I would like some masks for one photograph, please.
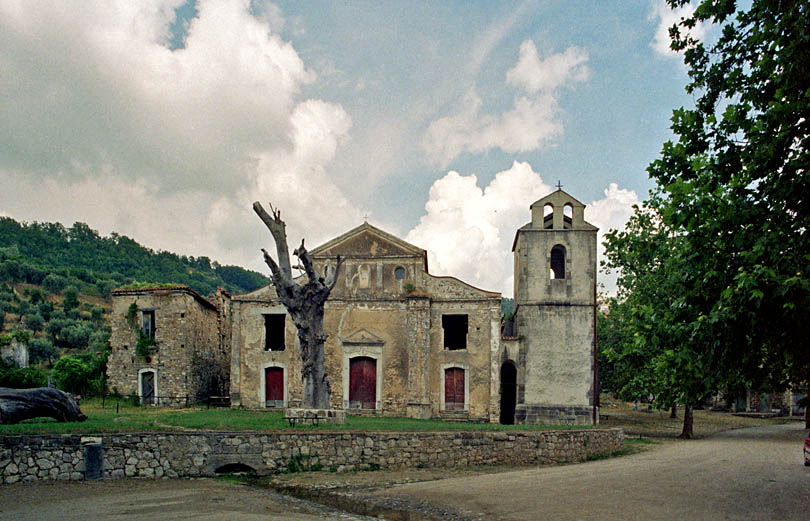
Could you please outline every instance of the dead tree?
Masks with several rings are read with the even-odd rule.
[[[271,278],[279,298],[288,311],[296,327],[301,352],[303,391],[303,406],[308,408],[325,409],[330,408],[330,384],[325,371],[324,358],[324,344],[326,337],[323,328],[324,304],[336,282],[342,259],[338,256],[333,270],[324,277],[317,273],[302,240],[300,247],[292,252],[299,258],[300,266],[306,276],[306,281],[301,285],[293,279],[286,234],[286,225],[280,216],[280,211],[270,206],[271,214],[267,213],[259,202],[254,202],[253,208],[269,230],[275,242],[278,259],[278,263],[262,248],[264,259],[272,274]]]
[[[23,420],[40,417],[48,417],[53,418],[60,422],[81,422],[87,419],[71,396],[64,392],[53,388],[42,387],[40,388],[22,389],[0,388],[0,424],[16,424]]]

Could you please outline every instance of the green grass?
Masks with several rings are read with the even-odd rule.
[[[345,425],[323,424],[317,426],[308,424],[292,427],[284,420],[282,412],[271,412],[216,408],[208,409],[195,408],[177,409],[133,406],[123,399],[117,400],[108,398],[103,405],[101,399],[87,399],[82,401],[81,409],[88,417],[88,421],[62,423],[46,418],[28,420],[16,425],[0,425],[0,435],[47,434],[115,433],[120,432],[209,430],[226,431],[274,431],[279,430],[303,432],[312,431],[455,431],[461,430],[478,431],[514,431],[588,428],[583,426],[501,425],[401,418],[349,416]]]

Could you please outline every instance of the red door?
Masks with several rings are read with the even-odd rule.
[[[284,393],[284,387],[283,368],[277,367],[269,367],[265,369],[265,393],[266,407],[283,407]]]
[[[460,368],[449,368],[445,370],[445,410],[464,410],[464,400],[465,394],[464,390],[465,384],[465,380],[464,370]]]
[[[350,360],[349,404],[350,408],[375,409],[376,403],[376,360],[368,357],[358,357]]]

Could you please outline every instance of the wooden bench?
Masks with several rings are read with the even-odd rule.
[[[284,419],[288,421],[291,427],[293,427],[298,423],[306,423],[308,422],[314,425],[319,425],[320,418],[316,416],[285,416]]]

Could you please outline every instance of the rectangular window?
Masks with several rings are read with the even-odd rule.
[[[455,314],[453,315],[442,315],[442,326],[444,333],[444,348],[447,350],[459,350],[467,348],[468,314]]]
[[[154,340],[155,336],[156,323],[155,322],[155,310],[143,310],[142,313],[142,331],[145,336],[150,339]]]
[[[283,351],[285,348],[285,314],[264,314],[265,338],[265,351]]]

